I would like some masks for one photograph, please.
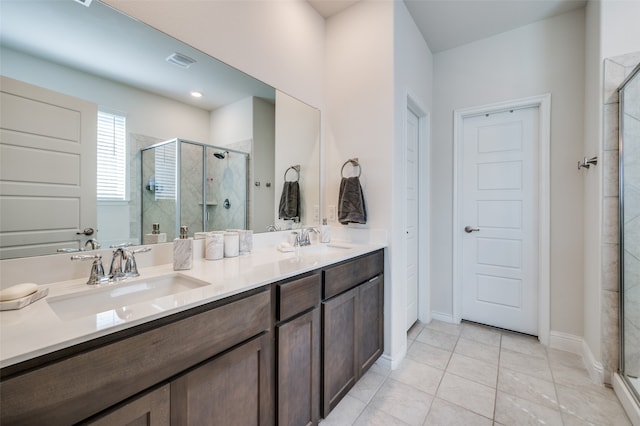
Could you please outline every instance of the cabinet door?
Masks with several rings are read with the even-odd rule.
[[[171,423],[177,425],[218,425],[231,426],[272,425],[274,421],[272,407],[272,374],[270,334],[266,333],[230,351],[207,362],[175,380],[171,384]]]
[[[330,412],[355,383],[358,376],[358,359],[356,353],[356,319],[358,312],[358,287],[322,303],[323,327],[323,396],[322,409],[323,417],[327,416]]]
[[[170,424],[170,389],[168,384],[160,388],[153,391],[142,396],[131,400],[122,405],[105,415],[86,423],[91,426],[110,426],[114,425],[137,426],[165,426]]]
[[[277,356],[278,360],[277,387],[278,400],[277,407],[277,425],[282,426],[296,426],[317,424],[319,414],[320,396],[319,370],[320,344],[320,309],[317,308],[297,318],[277,326]]]
[[[381,274],[358,287],[359,291],[359,308],[357,329],[358,333],[357,339],[358,357],[358,377],[361,377],[383,352],[383,336],[384,332],[383,327],[383,307],[384,299],[383,288],[384,276]]]

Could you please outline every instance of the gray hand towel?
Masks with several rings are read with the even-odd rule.
[[[279,206],[279,218],[286,220],[294,219],[299,217],[299,204],[300,200],[299,185],[297,181],[285,181],[284,183]]]
[[[351,177],[345,178],[343,177],[340,184],[338,207],[338,219],[341,224],[356,223],[364,224],[367,220],[367,215],[363,191],[358,177]]]

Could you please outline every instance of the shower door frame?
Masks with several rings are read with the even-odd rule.
[[[182,153],[181,144],[186,143],[202,147],[202,155],[201,159],[203,168],[202,177],[202,190],[201,199],[203,200],[202,213],[202,218],[203,230],[206,229],[207,214],[206,193],[206,183],[207,167],[206,158],[207,148],[226,151],[230,153],[240,154],[245,157],[245,193],[244,224],[243,228],[247,229],[249,218],[249,180],[250,154],[246,152],[223,146],[218,146],[189,140],[180,138],[175,138],[168,140],[156,143],[144,148],[140,149],[140,152],[157,148],[164,145],[176,142],[176,213],[175,236],[179,235],[179,231],[181,220],[181,192],[180,177],[178,174],[181,168]],[[141,212],[140,225],[142,235],[144,235],[143,193],[141,190],[140,200]],[[141,171],[141,177],[143,177],[143,162],[141,153],[141,159],[140,163]],[[140,182],[144,187],[144,181]]]
[[[618,122],[619,130],[618,134],[619,164],[619,272],[619,359],[618,374],[631,395],[635,400],[636,404],[640,405],[640,391],[629,379],[626,373],[625,362],[625,296],[625,291],[624,262],[625,258],[624,243],[624,136],[624,110],[625,90],[627,83],[637,76],[640,76],[640,64],[638,64],[619,86],[618,91],[619,100],[618,113]]]

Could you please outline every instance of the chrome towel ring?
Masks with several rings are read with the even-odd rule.
[[[294,165],[296,166],[291,166],[288,168],[286,170],[284,174],[284,180],[286,183],[287,179],[287,174],[289,170],[294,170],[297,174],[297,176],[295,180],[294,180],[290,182],[295,182],[299,181],[300,175],[300,165]]]
[[[351,158],[344,162],[341,169],[341,175],[344,179],[344,169],[346,165],[350,163],[352,164],[354,168],[357,167],[358,169],[358,173],[357,177],[359,178],[361,175],[362,169],[359,163],[358,158]]]

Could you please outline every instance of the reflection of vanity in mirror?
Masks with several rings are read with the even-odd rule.
[[[188,224],[190,233],[230,228],[245,228],[264,233],[268,227],[281,229],[319,223],[319,111],[95,0],[87,7],[77,2],[28,1],[3,2],[0,41],[2,87],[0,201],[0,259],[48,254],[60,249],[82,249],[90,239],[95,239],[104,247],[121,243],[142,244],[144,235],[151,233],[153,223],[158,223],[170,242],[181,224]],[[278,219],[278,204],[288,168],[299,164],[300,222]],[[150,171],[145,169],[144,153],[148,153]],[[202,93],[200,99],[189,95],[195,91]],[[81,233],[87,228],[93,228],[95,233]],[[147,211],[154,202],[156,211]]]

